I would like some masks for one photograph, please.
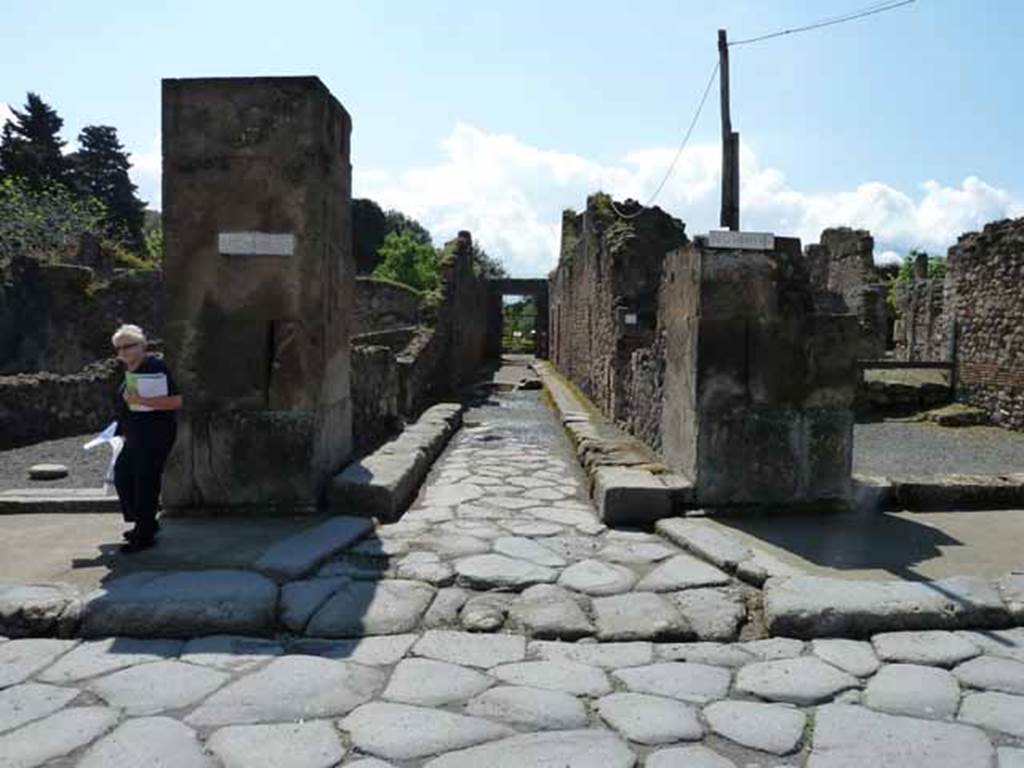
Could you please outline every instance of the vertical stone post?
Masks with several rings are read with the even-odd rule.
[[[349,160],[350,117],[316,77],[184,79],[163,80],[163,214],[165,245],[166,337],[169,360],[185,400],[177,445],[167,469],[163,498],[165,507],[263,507],[312,508],[320,502],[327,479],[349,458],[352,443],[349,340],[354,283],[350,224],[351,168]]]

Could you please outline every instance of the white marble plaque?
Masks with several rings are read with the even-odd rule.
[[[715,248],[770,251],[774,249],[774,233],[756,232],[740,232],[724,230],[709,231],[707,241],[708,247]]]
[[[219,253],[223,255],[291,256],[294,252],[295,238],[292,233],[278,234],[259,232],[227,232],[218,234],[218,243]]]
[[[638,325],[638,315],[634,313],[629,313],[624,315],[624,320],[625,324],[630,325]]]

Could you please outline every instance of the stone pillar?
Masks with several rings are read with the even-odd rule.
[[[327,479],[349,458],[352,443],[349,340],[354,284],[350,223],[351,169],[349,158],[350,117],[316,77],[191,79],[163,81],[163,210],[167,352],[185,401],[176,448],[168,467],[163,496],[165,507],[263,507],[312,508],[320,502]]]
[[[694,480],[698,502],[709,507],[838,501],[847,498],[851,480],[853,415],[851,409],[856,384],[854,359],[858,330],[854,314],[817,314],[807,269],[797,239],[775,238],[773,251],[714,249],[701,240],[667,255],[660,310],[666,348],[662,430],[664,455],[672,467]]]

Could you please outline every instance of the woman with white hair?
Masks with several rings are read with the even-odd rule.
[[[121,547],[124,553],[133,553],[153,546],[158,525],[156,519],[163,470],[176,436],[176,411],[182,407],[182,399],[166,366],[160,358],[147,354],[145,333],[136,325],[122,325],[111,337],[117,357],[125,369],[125,378],[118,391],[117,406],[118,434],[124,437],[124,444],[114,468],[114,479],[125,521],[135,525],[124,534],[128,542]]]

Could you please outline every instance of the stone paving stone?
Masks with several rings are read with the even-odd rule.
[[[457,558],[488,553],[491,549],[491,543],[473,536],[444,533],[436,531],[418,536],[411,541],[411,546],[420,549],[432,551],[444,558]]]
[[[501,537],[494,542],[494,551],[510,557],[528,561],[539,565],[551,567],[563,567],[568,565],[567,561],[557,554],[528,538],[518,537]]]
[[[532,641],[528,648],[530,657],[551,660],[567,660],[607,669],[617,669],[629,667],[649,665],[653,660],[653,644],[646,641],[640,641],[621,643],[575,643],[544,641]]]
[[[649,755],[644,764],[645,768],[737,768],[736,764],[700,744],[688,747],[662,749]]]
[[[598,714],[613,728],[629,741],[650,745],[699,740],[705,733],[694,707],[672,699],[636,693],[614,693],[597,700],[596,707]]]
[[[459,615],[461,626],[468,631],[485,632],[495,631],[504,625],[509,605],[513,598],[509,593],[484,592],[469,598],[462,608]]]
[[[668,598],[656,593],[630,593],[628,594],[594,598],[592,606],[599,639],[624,641],[649,639],[656,640],[676,640],[693,639],[694,633],[676,606]]]
[[[578,506],[567,508],[562,507],[561,502],[557,502],[551,507],[543,507],[533,508],[528,511],[531,516],[540,520],[572,527],[598,525],[603,528],[593,513],[589,509]]]
[[[393,764],[374,758],[355,759],[355,762],[347,762],[344,764],[344,768],[394,768]]]
[[[569,592],[557,586],[544,584],[528,588],[513,601],[509,608],[509,617],[514,624],[533,637],[572,640],[592,634],[595,629],[579,605]]]
[[[367,581],[376,581],[383,578],[388,565],[383,561],[376,561],[365,559],[354,559],[346,555],[344,555],[327,563],[319,569],[313,579],[324,579],[342,577],[352,580]]]
[[[814,657],[799,658],[755,663],[742,668],[737,672],[736,690],[741,693],[750,694],[767,700],[804,705],[810,705],[829,700],[841,691],[857,687],[857,679]]]
[[[392,673],[390,680],[381,697],[394,702],[426,706],[435,706],[470,699],[493,685],[493,678],[473,669],[431,659],[413,658],[400,661]]]
[[[998,768],[1024,768],[1024,749],[1011,748],[1007,747],[1001,747],[997,750],[998,760]]]
[[[366,558],[386,560],[399,556],[408,551],[408,543],[404,539],[393,536],[382,537],[374,536],[358,542],[346,549],[346,554]]]
[[[314,722],[261,725],[231,726],[218,730],[207,740],[207,746],[220,760],[225,768],[330,768],[338,764],[345,754],[337,733],[331,724],[321,721]]]
[[[394,579],[375,582],[350,582],[332,596],[312,617],[306,627],[306,635],[321,637],[356,637],[366,635],[400,634],[414,630],[433,599],[436,590],[421,582]]]
[[[0,633],[24,637],[59,635],[69,634],[80,614],[80,605],[77,589],[67,584],[36,584],[0,583]]]
[[[510,725],[542,730],[583,728],[587,723],[587,714],[583,703],[570,694],[558,691],[516,686],[499,686],[486,691],[470,701],[466,707],[466,714],[506,723]]]
[[[253,569],[278,580],[293,580],[313,570],[328,559],[371,531],[373,527],[372,519],[339,516],[276,543],[268,548],[253,564]]]
[[[193,731],[179,721],[164,717],[150,717],[129,720],[92,746],[77,764],[78,768],[140,768],[144,766],[157,766],[169,768],[217,768],[216,762],[206,754]]]
[[[778,755],[788,754],[796,749],[802,738],[807,719],[805,714],[798,709],[781,705],[742,701],[721,701],[706,706],[702,712],[711,729],[716,733],[732,741],[747,747]]]
[[[727,571],[734,571],[739,564],[753,556],[753,552],[738,539],[705,522],[680,518],[671,518],[658,521],[656,530],[674,543],[717,565]]]
[[[517,536],[522,536],[535,538],[551,536],[565,532],[565,527],[559,524],[536,520],[520,520],[505,520],[500,523],[507,531]]]
[[[924,664],[951,667],[963,661],[980,655],[981,651],[975,644],[952,632],[946,631],[919,631],[915,632],[899,632],[876,634],[871,640],[880,660],[912,664]]]
[[[39,681],[63,684],[110,673],[129,666],[177,657],[184,645],[183,641],[175,640],[123,638],[108,638],[101,640],[84,642],[70,651],[36,677]]]
[[[506,726],[483,719],[438,710],[381,702],[372,702],[361,706],[341,721],[340,726],[349,733],[354,746],[363,751],[393,760],[407,760],[454,750],[513,735],[514,731]]]
[[[310,619],[334,594],[351,583],[349,577],[340,576],[328,578],[320,578],[291,582],[282,586],[280,595],[279,608],[280,620],[290,631],[300,633],[304,630]]]
[[[426,632],[414,646],[412,652],[418,655],[458,664],[476,667],[488,668],[502,664],[520,661],[525,658],[526,643],[524,637],[509,635],[479,635],[463,632],[439,630],[431,630]]]
[[[89,682],[86,686],[107,703],[120,708],[132,716],[152,715],[189,706],[203,699],[228,681],[230,676],[217,670],[176,661],[162,661],[130,667]]]
[[[464,604],[471,594],[468,590],[457,587],[447,587],[439,590],[422,620],[422,627],[429,629],[454,625],[458,619],[458,614]]]
[[[944,719],[953,717],[956,713],[960,698],[960,689],[955,677],[945,670],[932,667],[904,664],[891,664],[882,667],[869,682],[865,690],[864,703],[871,708],[893,714],[899,714],[932,719]]]
[[[606,563],[595,559],[587,559],[574,564],[563,571],[558,581],[559,585],[587,595],[600,596],[607,596],[620,594],[630,591],[637,582],[637,575],[626,566]]]
[[[229,685],[214,694],[185,718],[185,722],[199,727],[309,719],[343,715],[374,697],[384,685],[387,676],[379,670],[347,662],[303,656],[286,656],[271,662],[268,666]]]
[[[1024,697],[995,692],[973,693],[964,697],[960,710],[959,717],[961,721],[974,724],[989,729],[1003,732],[1024,739]]]
[[[844,639],[817,639],[812,642],[812,653],[820,659],[856,677],[867,677],[878,671],[880,663],[871,644],[867,642]]]
[[[79,689],[33,683],[24,683],[0,691],[0,734],[12,730],[32,721],[48,716],[61,709],[79,695]]]
[[[478,589],[507,588],[521,589],[537,584],[554,582],[558,576],[557,571],[532,563],[497,554],[487,554],[468,557],[456,561],[455,569],[461,583]]]
[[[636,762],[636,756],[621,739],[611,731],[592,729],[585,730],[553,731],[515,736],[491,743],[443,755],[426,763],[424,768],[544,768],[632,768]]]
[[[525,509],[536,505],[541,500],[511,496],[496,495],[494,496],[487,495],[481,502],[501,509],[513,511]]]
[[[428,484],[424,496],[426,502],[437,505],[452,506],[484,497],[485,491],[481,487],[472,483],[455,483],[450,485],[442,484]]]
[[[267,578],[252,572],[229,570],[164,572],[140,572],[111,581],[85,598],[81,628],[82,636],[191,637],[216,633],[258,634],[275,626],[278,587]]]
[[[610,543],[601,548],[597,553],[597,557],[603,560],[623,564],[647,565],[664,561],[667,563],[669,558],[680,555],[679,551],[659,540],[645,541],[634,541],[610,539]],[[665,591],[686,587],[669,587],[661,589],[656,589],[652,587],[650,591]]]
[[[34,768],[71,752],[90,743],[114,727],[118,722],[119,714],[116,709],[97,706],[87,707],[74,707],[62,710],[43,719],[33,722],[0,737],[0,765],[4,768]]]
[[[654,651],[658,659],[664,661],[686,661],[731,668],[737,668],[755,662],[758,658],[732,644],[725,644],[713,642],[694,642],[690,643],[659,643],[654,646]]]
[[[1024,664],[1024,627],[1004,630],[972,631],[962,631],[956,632],[959,636],[973,643],[983,650],[986,654],[1018,661]]]
[[[514,663],[498,666],[491,669],[490,674],[508,684],[565,692],[578,696],[601,696],[611,692],[612,688],[605,673],[599,668],[567,660],[535,661]]]
[[[701,664],[682,662],[667,662],[617,670],[613,672],[613,677],[633,692],[664,696],[698,704],[704,704],[727,697],[731,676],[727,669]]]
[[[712,641],[726,641],[735,640],[739,635],[740,627],[747,615],[746,605],[742,596],[735,590],[715,588],[696,588],[667,594],[695,636],[701,640]]]
[[[491,541],[509,534],[496,523],[489,520],[464,517],[438,526],[438,530],[455,534],[468,536]],[[474,515],[478,508],[463,504],[460,508],[460,515],[465,515],[472,509]],[[490,514],[494,514],[492,510],[485,510]]]
[[[22,682],[48,666],[63,654],[74,648],[78,641],[49,639],[16,639],[3,643],[0,647],[0,689]]]
[[[882,714],[860,707],[832,703],[816,710],[812,749],[805,768],[991,768],[993,749],[987,737],[979,730],[963,725]]]
[[[291,647],[291,652],[312,655],[335,660],[347,660],[370,666],[390,666],[401,660],[419,637],[415,634],[408,634],[342,639],[305,638],[294,641]]]
[[[777,660],[800,657],[803,653],[806,645],[803,641],[791,638],[770,638],[766,639],[740,643],[737,647],[765,661]]]
[[[962,684],[969,687],[1020,695],[1024,695],[1024,663],[992,656],[982,656],[965,662],[953,669],[953,673]]]
[[[279,643],[261,638],[224,635],[214,635],[188,641],[181,650],[180,660],[192,664],[211,667],[232,672],[248,672],[262,666],[283,653],[283,648]]]
[[[515,476],[507,478],[507,483],[513,485],[521,487],[525,489],[548,487],[554,486],[556,482],[548,478],[540,477],[538,472],[538,476]]]
[[[434,586],[444,587],[453,583],[455,576],[453,568],[448,564],[442,561],[436,553],[423,551],[416,551],[408,554],[397,563],[395,574],[400,579],[411,580],[425,582]]]
[[[696,587],[717,586],[729,583],[730,577],[722,571],[688,554],[677,554],[659,565],[637,584],[636,589],[642,591],[668,592],[688,589]]]

